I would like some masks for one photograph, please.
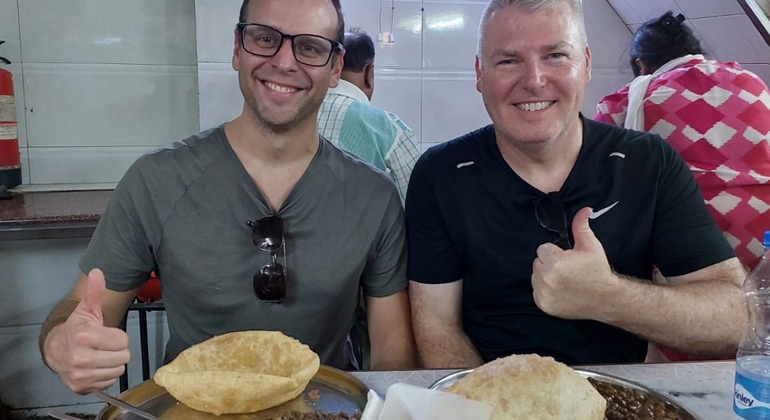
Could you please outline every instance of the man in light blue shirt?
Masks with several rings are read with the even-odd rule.
[[[354,29],[345,34],[344,41],[345,52],[343,69],[338,87],[329,89],[318,115],[318,129],[320,134],[342,149],[352,153],[373,166],[389,174],[397,186],[403,203],[412,169],[419,155],[419,151],[414,132],[395,114],[374,107],[369,103],[374,89],[374,61],[375,51],[372,39],[365,32]]]

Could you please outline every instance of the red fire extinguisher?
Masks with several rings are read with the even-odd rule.
[[[0,68],[0,184],[8,188],[13,188],[21,184],[22,180],[18,136],[17,122],[12,75],[10,71]],[[0,57],[0,62],[7,64],[11,64],[7,59]],[[0,41],[1,45],[5,41]]]

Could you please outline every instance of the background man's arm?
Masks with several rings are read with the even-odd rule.
[[[460,368],[475,367],[483,364],[483,360],[473,344],[464,331],[462,317],[462,279],[446,284],[427,284],[410,281],[409,290],[412,309],[412,317],[418,351],[422,365],[427,368]]]
[[[398,188],[401,199],[403,204],[407,193],[407,189],[413,168],[420,154],[417,139],[413,131],[399,119],[393,123],[396,127],[397,135],[392,148],[385,157],[385,164],[390,172],[391,177]]]

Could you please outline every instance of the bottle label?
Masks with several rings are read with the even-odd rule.
[[[765,383],[756,381],[736,372],[734,391],[733,411],[741,417],[745,419],[770,419],[770,383]]]

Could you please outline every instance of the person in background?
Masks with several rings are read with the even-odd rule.
[[[374,68],[375,48],[371,37],[360,29],[354,28],[345,34],[343,43],[346,50],[341,78],[337,87],[329,89],[318,114],[318,132],[338,147],[355,155],[366,162],[390,175],[398,187],[402,200],[405,198],[408,184],[412,169],[419,155],[419,150],[414,132],[396,114],[373,107],[370,103],[374,90]]]
[[[599,102],[596,120],[630,129],[650,132],[661,136],[682,156],[696,180],[710,213],[745,267],[752,269],[763,252],[761,241],[763,233],[770,224],[770,147],[770,91],[761,79],[735,62],[723,63],[705,58],[699,41],[690,28],[684,24],[685,17],[669,12],[648,21],[637,30],[632,41],[630,64],[636,79],[616,92],[608,95]],[[694,359],[664,347],[659,354],[653,344],[647,360],[656,361]]]
[[[416,365],[407,291],[405,233],[402,205],[396,187],[388,177],[336,148],[317,134],[316,115],[328,88],[336,86],[342,69],[344,23],[339,0],[244,0],[234,34],[233,63],[245,101],[241,116],[231,121],[139,158],[121,179],[79,265],[83,274],[70,294],[53,310],[41,328],[40,345],[44,361],[72,391],[83,393],[110,387],[130,359],[127,334],[116,328],[150,272],[155,271],[161,282],[170,335],[164,361],[168,362],[188,347],[219,334],[244,330],[280,330],[308,345],[320,356],[321,363],[344,369],[350,367],[344,349],[361,289],[366,297],[374,369],[410,368]]]
[[[606,96],[599,102],[595,119],[607,123],[660,135],[682,156],[695,177],[710,213],[744,265],[751,270],[763,252],[761,241],[763,233],[770,225],[770,133],[770,91],[761,79],[735,62],[723,63],[705,58],[699,41],[688,26],[684,24],[685,17],[668,12],[662,16],[649,20],[636,31],[632,42],[630,63],[636,79],[616,92]]]
[[[424,366],[432,368],[470,367],[511,354],[537,353],[570,364],[641,362],[646,356],[648,340],[698,354],[719,354],[737,349],[747,319],[741,286],[746,273],[706,209],[694,178],[679,155],[660,137],[592,121],[579,114],[591,74],[591,52],[588,46],[580,0],[491,0],[482,14],[476,63],[477,86],[493,124],[427,150],[420,158],[412,173],[406,203],[408,259],[413,322],[419,354]],[[651,280],[655,264],[671,280],[669,285],[656,285]]]

